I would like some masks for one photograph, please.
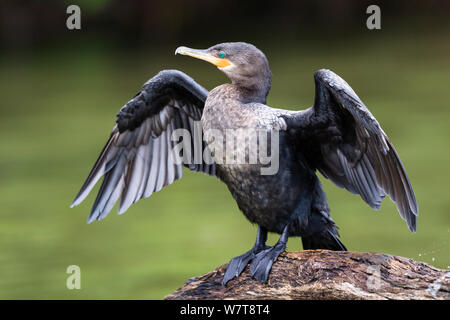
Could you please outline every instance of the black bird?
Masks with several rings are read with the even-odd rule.
[[[120,110],[110,137],[72,205],[78,205],[83,201],[99,179],[104,176],[100,189],[89,216],[88,223],[105,218],[120,196],[119,215],[127,210],[131,204],[158,191],[181,177],[183,165],[192,170],[216,176],[226,184],[240,208],[249,221],[258,225],[257,239],[253,248],[242,255],[232,259],[224,276],[223,284],[240,275],[249,262],[251,277],[266,283],[273,262],[285,250],[289,236],[301,236],[304,249],[347,250],[339,239],[337,227],[331,217],[326,197],[316,173],[317,171],[340,187],[360,196],[374,209],[378,209],[386,194],[397,204],[398,211],[412,232],[416,231],[417,202],[407,175],[395,149],[375,118],[348,84],[332,71],[324,69],[314,72],[315,98],[313,106],[303,111],[290,111],[272,108],[264,104],[270,89],[272,76],[266,56],[253,45],[241,42],[219,44],[202,51],[179,46],[175,53],[195,57],[212,63],[227,75],[231,82],[217,87],[209,92],[184,73],[174,70],[163,70],[144,84],[140,92]],[[212,129],[224,133],[229,129],[260,130],[270,133],[271,138],[278,132],[278,164],[276,172],[262,175],[263,164],[227,163],[215,151],[229,151],[213,145]],[[192,152],[186,152],[181,163],[175,161],[171,150],[180,141],[186,146],[193,146],[201,133],[205,136],[200,141],[202,150],[214,149],[212,161],[207,161],[207,156],[197,160]],[[268,231],[281,234],[279,241],[272,247],[265,245]],[[190,137],[176,140],[172,136],[176,129],[184,129],[191,133]],[[231,151],[249,156],[246,145],[238,144]]]

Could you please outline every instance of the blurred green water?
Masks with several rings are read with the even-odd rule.
[[[87,225],[86,220],[94,195],[76,209],[68,208],[107,138],[119,108],[131,98],[145,81],[161,69],[172,68],[183,70],[209,89],[225,81],[225,77],[211,65],[184,57],[173,57],[173,48],[150,48],[133,51],[118,50],[100,43],[4,55],[0,59],[1,116],[0,137],[0,299],[74,299],[109,298],[136,299],[161,298],[183,284],[186,279],[204,273],[249,249],[254,241],[256,229],[245,220],[224,185],[216,179],[185,170],[183,179],[133,206],[121,218],[113,212],[103,221]],[[350,250],[382,252],[414,258],[446,269],[450,264],[449,174],[450,74],[450,45],[448,39],[430,34],[419,37],[387,36],[357,41],[350,39],[331,43],[313,42],[307,46],[259,41],[258,45],[267,53],[274,74],[273,87],[267,103],[275,107],[302,109],[312,104],[314,91],[312,73],[319,68],[330,68],[346,79],[378,119],[396,147],[411,179],[420,208],[417,234],[411,234],[390,200],[384,202],[379,212],[373,211],[358,197],[336,187],[323,179],[334,219],[340,227],[342,240]],[[66,290],[66,267],[73,264],[80,266],[82,274],[82,290]],[[288,250],[301,250],[300,238],[291,238]]]

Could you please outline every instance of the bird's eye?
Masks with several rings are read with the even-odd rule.
[[[219,53],[219,57],[221,58],[225,58],[226,55],[224,51],[220,51]]]

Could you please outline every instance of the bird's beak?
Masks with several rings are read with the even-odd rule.
[[[206,50],[199,50],[181,46],[176,49],[175,54],[187,55],[192,57],[206,61],[210,63],[211,63],[219,68],[223,68],[231,65],[230,61],[225,58],[219,58],[212,55]]]

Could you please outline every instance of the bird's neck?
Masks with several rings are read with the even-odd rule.
[[[247,103],[254,102],[261,103],[265,104],[267,96],[270,90],[271,84],[270,78],[260,80],[262,79],[247,79],[244,81],[234,79],[230,85],[230,89],[235,93],[238,100],[243,103]]]

